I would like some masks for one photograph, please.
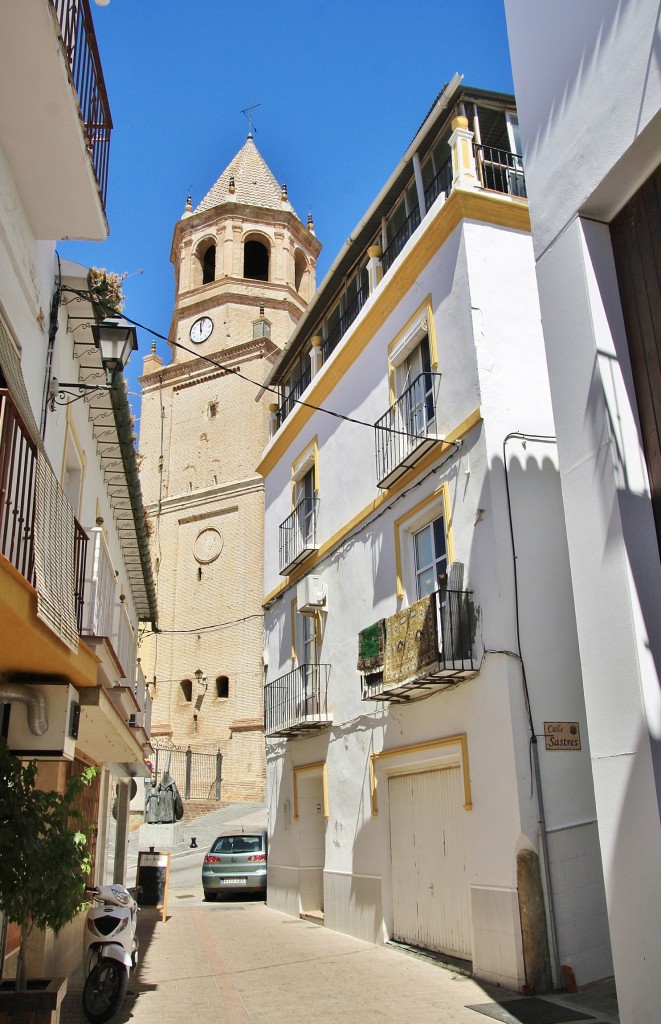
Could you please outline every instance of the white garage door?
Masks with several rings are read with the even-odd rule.
[[[393,938],[423,948],[445,952],[467,959],[471,959],[469,894],[465,873],[465,857],[463,823],[463,789],[460,767],[389,777],[390,822],[393,890]]]

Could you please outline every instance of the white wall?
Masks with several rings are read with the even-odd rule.
[[[520,937],[511,910],[516,906],[516,852],[523,847],[539,849],[537,804],[531,793],[529,739],[517,649],[512,548],[506,502],[503,443],[509,431],[554,434],[530,241],[527,234],[469,223],[454,231],[322,404],[372,424],[388,408],[387,348],[430,293],[441,373],[438,433],[447,434],[480,406],[485,420],[467,435],[462,448],[392,502],[392,506],[314,568],[328,588],[320,662],[330,664],[329,704],[334,727],[311,738],[268,742],[269,801],[273,835],[269,865],[276,883],[268,895],[271,904],[295,913],[298,852],[296,826],[284,827],[283,809],[292,798],[292,766],[326,761],[329,784],[329,817],[326,829],[326,922],[332,927],[380,942],[392,925],[387,776],[380,778],[378,817],[371,816],[369,754],[467,732],[474,809],[464,812],[468,883],[471,887],[477,973],[516,987],[523,983]],[[520,581],[521,629],[536,733],[542,733],[544,720],[579,720],[583,742],[581,752],[540,754],[549,825],[563,833],[590,827],[595,811],[555,446],[509,441],[507,456]],[[419,703],[400,706],[362,700],[357,662],[358,631],[397,609],[394,521],[431,496],[443,480],[448,484],[454,558],[465,563],[478,617],[478,658],[487,651],[478,676]],[[291,511],[291,465],[315,435],[319,446],[319,541],[323,543],[377,496],[372,430],[315,413],[266,478],[266,593],[278,586],[277,529]],[[596,937],[576,936],[575,920],[563,905],[561,946],[583,982],[604,976],[611,970],[596,850],[583,843],[579,857],[573,843],[554,842],[552,856],[565,893],[575,894],[586,864],[595,877],[595,890],[582,904],[583,919],[592,922]],[[265,615],[270,682],[291,670],[291,586]],[[426,768],[439,756],[412,750],[409,767]],[[486,921],[498,920],[498,954]]]
[[[544,333],[557,433],[598,821],[621,1020],[651,1023],[658,1018],[658,982],[655,958],[649,955],[661,942],[661,832],[659,828],[659,796],[661,792],[661,705],[659,682],[661,635],[658,613],[661,571],[608,223],[657,166],[661,152],[661,41],[657,0],[530,4],[522,0],[505,0],[531,210]]]
[[[531,3],[527,0],[505,0],[518,112],[522,131],[525,169],[536,253],[539,257],[573,216],[587,204],[599,219],[610,219],[657,165],[661,140],[661,40],[657,0],[590,0]],[[603,181],[615,169],[612,182]]]

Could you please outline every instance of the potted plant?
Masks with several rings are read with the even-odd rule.
[[[89,768],[69,780],[63,793],[42,790],[37,787],[37,764],[33,761],[23,762],[9,752],[5,740],[0,740],[0,910],[7,919],[20,927],[20,942],[15,982],[2,982],[0,989],[0,1022],[27,1024],[39,1024],[59,1019],[59,1005],[66,990],[66,979],[27,981],[26,961],[28,941],[33,928],[59,930],[83,909],[87,876],[92,868],[81,813],[74,805],[79,793],[96,776],[97,768]]]
[[[87,279],[89,295],[93,307],[95,319],[100,322],[106,317],[120,315],[124,307],[125,301],[122,287],[122,283],[128,274],[118,274],[114,272],[109,272],[104,268],[91,267],[88,272]]]

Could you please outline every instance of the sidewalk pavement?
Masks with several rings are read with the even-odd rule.
[[[270,909],[260,899],[228,896],[222,903],[204,904],[198,885],[170,890],[165,922],[158,911],[143,908],[139,918],[140,964],[113,1024],[354,1024],[404,1024],[487,1024],[494,1019],[508,1024],[553,1024],[583,1020],[591,1024],[618,1024],[612,982],[593,986],[574,996],[548,996],[535,1001],[537,1016],[525,1016],[526,999],[504,989],[482,984],[426,958],[407,954],[392,946],[377,946]],[[193,834],[203,850],[221,829],[243,820],[244,827],[254,827],[266,821],[263,809],[248,804],[249,809],[225,808],[187,824],[187,842]],[[85,1024],[81,1003],[83,980],[81,969],[69,979],[69,988],[62,1007],[61,1024]],[[185,841],[172,855],[182,855],[189,849]],[[487,1009],[488,1015],[471,1008],[477,1005]]]

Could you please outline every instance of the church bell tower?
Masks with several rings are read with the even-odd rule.
[[[222,754],[222,800],[258,800],[264,797],[263,673],[263,482],[255,470],[268,439],[268,396],[257,397],[277,352],[284,346],[314,292],[316,259],[321,247],[311,228],[300,221],[289,201],[286,185],[279,185],[255,145],[252,134],[195,210],[189,196],[182,219],[175,225],[171,256],[175,271],[175,302],[169,337],[172,354],[166,365],[154,351],[144,359],[140,440],[141,474],[158,596],[160,633],[148,639],[141,663],[153,696],[152,731],[153,744],[184,752],[190,747],[198,772],[191,772],[192,799],[212,796],[217,753]]]

